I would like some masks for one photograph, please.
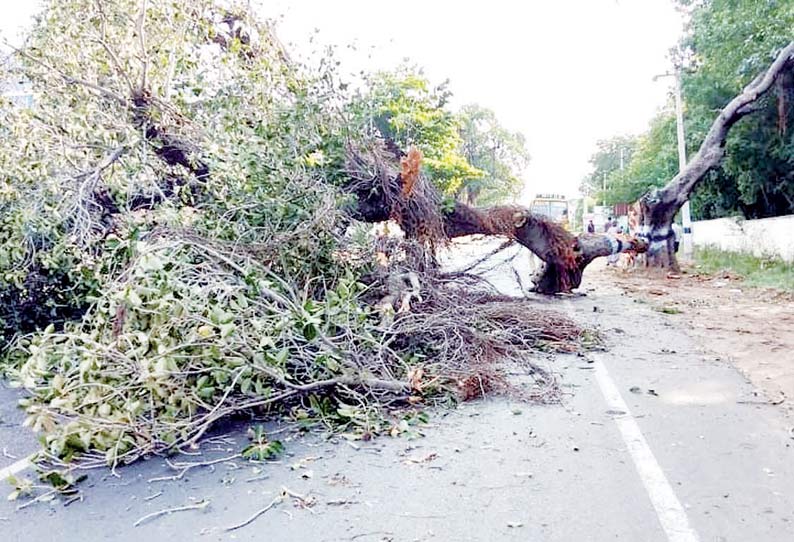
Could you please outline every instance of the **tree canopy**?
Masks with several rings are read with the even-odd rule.
[[[506,129],[500,124],[493,111],[476,104],[466,105],[456,112],[448,105],[452,95],[448,81],[434,87],[418,68],[404,65],[393,71],[377,73],[367,77],[363,91],[359,96],[358,107],[368,118],[372,118],[379,131],[403,148],[414,144],[422,151],[429,176],[444,195],[453,198],[462,198],[472,204],[493,204],[516,198],[523,185],[521,176],[529,161],[529,156],[523,135]]]
[[[494,112],[476,104],[468,104],[462,108],[459,114],[460,130],[463,154],[472,165],[482,172],[481,176],[468,179],[461,188],[461,193],[470,204],[493,204],[516,198],[524,185],[521,176],[530,159],[522,133],[508,131],[499,123]]]
[[[622,191],[616,187],[617,179],[629,164],[638,144],[638,138],[631,136],[616,136],[611,138],[598,141],[596,151],[591,157],[589,161],[593,171],[583,179],[580,186],[580,190],[584,195],[592,197],[599,201],[605,201],[612,203],[624,201]]]

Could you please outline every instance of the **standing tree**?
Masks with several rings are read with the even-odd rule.
[[[768,65],[771,53],[791,39],[791,30],[794,25],[794,2],[757,2],[725,0],[709,0],[695,3],[689,8],[691,15],[681,49],[686,68],[682,74],[683,93],[686,101],[686,131],[692,153],[705,137],[713,120],[713,112],[721,108]],[[791,127],[794,122],[794,74],[786,70],[777,78],[772,90],[757,101],[755,113],[732,129],[725,142],[726,156],[720,165],[711,170],[692,196],[693,212],[701,218],[712,218],[740,213],[747,218],[757,218],[794,213],[794,172],[791,167],[794,156],[794,146],[791,139]]]
[[[654,189],[639,199],[639,218],[642,236],[648,241],[648,265],[656,267],[677,267],[673,245],[672,221],[675,215],[710,170],[718,166],[724,157],[727,137],[731,128],[742,118],[758,110],[763,104],[762,100],[775,86],[777,82],[788,78],[794,68],[794,41],[779,52],[769,67],[761,73],[736,96],[727,103],[714,120],[698,151],[683,170],[661,189]]]
[[[794,5],[790,2],[738,2],[731,0],[678,1],[689,14],[689,21],[677,55],[683,67],[681,74],[685,109],[684,115],[688,154],[694,155],[700,144],[705,142],[714,123],[714,110],[721,110],[750,83],[752,78],[766,67],[772,53],[791,39],[791,29],[794,24]],[[707,170],[689,195],[694,215],[700,218],[713,218],[740,213],[748,218],[772,216],[794,212],[794,174],[791,167],[794,156],[790,127],[794,121],[794,73],[785,67],[776,78],[772,88],[758,96],[752,106],[753,114],[731,128],[725,137],[723,157]],[[608,176],[607,201],[632,201],[652,188],[661,189],[678,171],[675,120],[671,114],[663,113],[652,120],[648,131],[639,138],[637,149],[624,172]],[[665,265],[675,264],[666,256],[650,260]],[[667,245],[657,238],[654,251]]]

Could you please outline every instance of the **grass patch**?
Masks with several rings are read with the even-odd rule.
[[[757,257],[749,254],[724,251],[714,248],[697,248],[694,253],[694,258],[698,270],[708,273],[718,273],[726,271],[741,276],[746,284],[750,286],[775,288],[794,292],[794,264],[786,262],[778,258],[764,257]]]
[[[673,315],[677,314],[681,314],[682,312],[681,310],[675,307],[669,306],[663,306],[661,307],[654,307],[654,310],[661,313]]]

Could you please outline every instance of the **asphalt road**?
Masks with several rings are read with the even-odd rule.
[[[37,443],[36,436],[30,431],[21,427],[24,417],[24,412],[17,407],[17,402],[20,396],[17,390],[9,388],[7,383],[0,377],[0,470],[8,467],[24,457],[30,450],[35,450]],[[0,531],[2,528],[2,523],[0,523]]]
[[[283,541],[516,541],[787,542],[794,540],[794,443],[788,430],[793,422],[762,399],[735,369],[703,351],[680,328],[675,316],[656,312],[610,288],[601,286],[584,297],[543,301],[601,329],[609,340],[610,350],[585,357],[561,356],[547,362],[558,373],[566,393],[563,405],[539,406],[498,398],[469,403],[455,410],[434,412],[423,438],[383,438],[352,445],[343,439],[314,434],[290,440],[284,459],[261,468],[236,460],[190,470],[180,480],[148,481],[152,478],[175,474],[157,457],[121,470],[117,479],[104,472],[93,472],[84,487],[84,500],[65,507],[58,500],[16,510],[18,503],[0,502],[0,541],[278,540]],[[9,391],[0,389],[0,446],[19,458],[32,449],[32,441],[7,425],[17,414],[8,411]],[[203,456],[179,458],[186,461],[205,461],[237,454],[246,439],[237,429],[225,439],[206,443]],[[153,517],[133,526],[146,515],[205,502],[209,505]],[[271,508],[245,527],[224,532],[271,504]],[[278,499],[285,487],[293,495]]]

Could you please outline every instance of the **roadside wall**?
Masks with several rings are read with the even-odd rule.
[[[752,220],[745,220],[738,218],[725,218],[693,222],[693,245],[702,247],[713,246],[728,251],[750,253],[758,257],[771,256],[776,256],[789,262],[794,262],[794,214],[780,217]]]

